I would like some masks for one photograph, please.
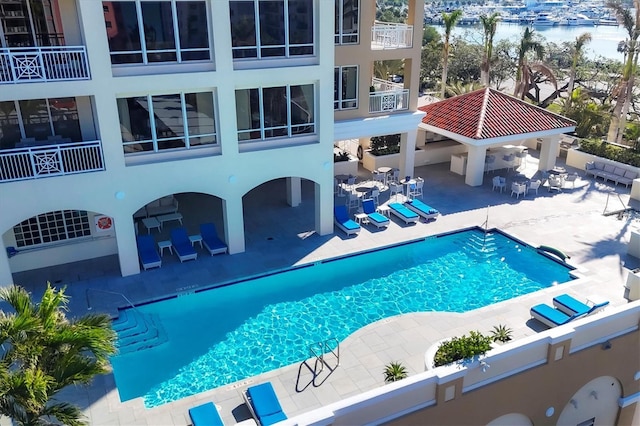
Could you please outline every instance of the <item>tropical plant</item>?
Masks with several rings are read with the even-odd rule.
[[[447,96],[452,97],[464,94],[469,93],[482,88],[482,84],[475,82],[465,84],[458,82],[447,86]]]
[[[608,111],[608,106],[600,105],[596,104],[582,88],[576,88],[570,93],[569,98],[564,102],[568,102],[571,98],[571,106],[569,109],[563,108],[566,116],[576,122],[576,127],[575,132],[577,136],[582,138],[593,137],[599,137],[604,135],[610,118]]]
[[[371,154],[377,156],[393,154],[400,152],[401,134],[394,134],[392,135],[376,136],[371,138],[370,151]]]
[[[626,126],[624,135],[625,139],[629,142],[629,144],[636,152],[640,153],[640,123],[630,123]]]
[[[611,120],[608,133],[607,140],[620,143],[622,139],[623,131],[625,127],[626,118],[633,95],[634,83],[639,53],[638,48],[638,39],[640,35],[640,0],[633,0],[633,4],[635,9],[635,19],[632,14],[631,9],[625,6],[618,0],[609,0],[606,4],[607,7],[613,10],[618,20],[626,30],[629,37],[623,49],[626,53],[622,76],[613,95],[617,97]]]
[[[572,99],[571,95],[574,89],[575,80],[576,76],[576,71],[579,59],[581,58],[583,53],[583,48],[593,39],[590,33],[586,32],[577,37],[575,41],[572,46],[572,53],[571,55],[572,59],[568,86],[567,91],[569,96],[565,105],[565,113],[568,113],[571,107]]]
[[[529,78],[530,74],[527,70],[527,54],[532,51],[537,59],[542,60],[544,55],[544,48],[541,42],[536,39],[535,30],[527,27],[523,33],[518,49],[518,59],[516,73],[516,81],[514,93],[514,96],[524,99],[524,95],[528,91],[529,85]]]
[[[503,343],[512,340],[512,330],[505,325],[501,324],[500,325],[494,326],[491,332],[491,336],[494,342],[501,342]]]
[[[640,154],[632,149],[623,147],[596,139],[582,139],[580,143],[580,151],[607,159],[636,167],[640,167]]]
[[[384,371],[383,370],[385,383],[389,383],[397,381],[406,378],[408,375],[406,368],[399,362],[391,362],[390,364],[386,365]]]
[[[453,12],[449,13],[442,12],[442,16],[444,27],[444,41],[442,54],[443,65],[441,83],[441,99],[444,99],[447,81],[448,65],[448,59],[450,47],[450,38],[452,31],[462,16],[462,10],[454,10]]]
[[[498,22],[500,18],[499,12],[495,12],[489,16],[485,15],[480,15],[480,19],[483,29],[483,55],[481,65],[481,84],[489,88],[490,80],[490,75],[491,63],[493,59],[493,41],[496,31]]]
[[[342,162],[349,161],[350,157],[349,153],[344,151],[342,151],[338,153],[334,153],[334,162]]]
[[[71,426],[84,425],[83,414],[78,407],[57,399],[58,393],[68,385],[88,384],[96,375],[108,372],[108,357],[114,353],[116,336],[111,328],[109,317],[105,315],[93,314],[70,320],[65,315],[69,300],[63,289],[57,290],[48,284],[39,303],[34,303],[26,290],[18,285],[0,289],[0,302],[5,302],[14,312],[0,311],[0,341],[3,351],[0,361],[0,414],[11,418],[16,425],[43,425],[62,424]]]
[[[469,336],[463,335],[460,337],[455,337],[442,343],[437,350],[434,359],[434,366],[436,367],[452,363],[457,361],[471,358],[475,356],[484,354],[491,349],[492,337],[484,335],[477,331],[470,331]]]

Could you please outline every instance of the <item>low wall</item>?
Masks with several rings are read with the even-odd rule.
[[[584,171],[586,162],[596,161],[601,162],[606,164],[610,164],[624,169],[634,171],[640,175],[640,168],[636,167],[626,164],[607,159],[591,154],[586,153],[578,150],[574,148],[567,150],[566,166],[567,165]]]
[[[340,174],[357,176],[358,170],[358,159],[352,159],[348,161],[334,162],[334,175],[338,175]]]

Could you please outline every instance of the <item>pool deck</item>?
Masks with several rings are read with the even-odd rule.
[[[612,307],[626,304],[624,285],[628,270],[640,267],[640,260],[627,255],[630,227],[639,225],[615,216],[602,216],[608,199],[608,211],[617,210],[628,202],[630,189],[581,177],[574,188],[569,187],[561,192],[549,192],[545,186],[521,199],[491,189],[492,172],[485,175],[485,183],[479,187],[465,186],[463,177],[450,172],[448,163],[416,168],[416,175],[425,177],[424,202],[439,210],[442,215],[435,221],[406,226],[394,219],[385,231],[366,226],[357,237],[347,237],[340,231],[323,237],[313,233],[312,193],[304,189],[303,203],[297,208],[288,208],[281,190],[282,182],[271,182],[245,196],[247,252],[235,255],[209,256],[200,250],[198,260],[182,264],[173,256],[165,254],[162,268],[123,278],[119,276],[116,256],[22,273],[14,274],[15,281],[39,296],[46,281],[66,286],[71,298],[71,314],[82,314],[91,310],[113,313],[123,302],[121,296],[99,292],[103,290],[123,293],[135,303],[154,299],[260,272],[318,260],[473,226],[481,226],[488,216],[489,224],[533,246],[546,245],[558,248],[571,256],[570,261],[584,278],[462,314],[442,313],[417,313],[388,318],[362,328],[340,343],[340,365],[332,371],[328,368],[315,377],[312,373],[313,361],[289,366],[152,409],[145,409],[141,397],[121,404],[112,374],[96,378],[90,387],[65,390],[61,397],[81,406],[92,425],[189,425],[188,408],[211,400],[217,405],[226,425],[251,418],[240,394],[247,385],[272,381],[285,413],[290,417],[383,385],[383,366],[393,361],[403,362],[410,376],[424,371],[424,353],[434,342],[473,330],[489,332],[494,325],[505,324],[512,329],[515,340],[545,330],[545,326],[530,318],[529,308],[538,303],[550,303],[553,296],[566,292],[580,299],[591,297],[610,301]],[[536,171],[538,152],[532,151],[521,172],[531,177]],[[189,200],[185,199],[183,213],[188,221]],[[381,193],[381,202],[388,200],[388,190]],[[363,178],[370,178],[368,171],[360,170]],[[0,419],[0,425],[9,425],[8,419]],[[194,226],[203,221],[195,217]]]

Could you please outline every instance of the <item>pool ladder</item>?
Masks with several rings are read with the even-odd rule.
[[[320,370],[315,372],[316,374],[322,372],[325,365],[332,371],[339,365],[340,359],[340,353],[339,340],[336,338],[331,338],[326,340],[314,343],[309,347],[311,355],[316,358],[316,367],[319,361],[320,364]],[[328,364],[326,358],[327,355],[332,355],[336,360],[336,365],[333,367]]]

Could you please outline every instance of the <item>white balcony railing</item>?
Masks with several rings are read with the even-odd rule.
[[[401,91],[405,88],[403,83],[396,83],[378,78],[373,77],[371,84],[375,89],[375,91]]]
[[[89,141],[91,142],[68,143],[57,145],[47,145],[35,147],[6,150],[0,151],[0,183],[5,182],[33,179],[105,170],[101,141]]]
[[[62,81],[67,80],[85,80],[90,78],[85,46],[56,46],[52,47],[0,48],[0,84],[31,82]]]
[[[413,26],[404,24],[392,23],[386,23],[376,22],[372,28],[372,49],[390,49],[411,48],[413,39]]]
[[[369,112],[372,113],[396,111],[408,109],[409,93],[409,89],[401,89],[403,90],[381,91],[373,92],[369,94]]]

